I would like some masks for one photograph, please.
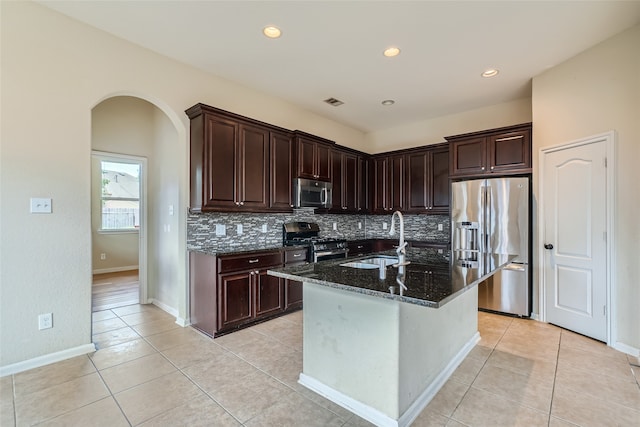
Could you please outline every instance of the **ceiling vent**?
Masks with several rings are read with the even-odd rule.
[[[335,107],[337,107],[344,104],[345,103],[335,98],[327,98],[329,99],[325,99],[324,102]]]

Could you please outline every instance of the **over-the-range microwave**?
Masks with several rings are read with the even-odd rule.
[[[294,208],[324,208],[328,209],[332,207],[332,184],[333,183],[309,179],[297,178],[294,181]]]

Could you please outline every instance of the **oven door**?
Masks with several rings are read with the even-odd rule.
[[[313,253],[313,262],[325,261],[335,259],[342,259],[347,257],[348,250],[346,249],[333,250],[329,251],[321,251]]]

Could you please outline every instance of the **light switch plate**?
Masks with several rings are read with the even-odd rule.
[[[215,232],[216,236],[225,236],[226,234],[226,226],[223,224],[216,224],[215,228]]]
[[[333,227],[332,227],[334,231],[337,230],[337,223],[335,222],[333,222]]]
[[[242,235],[243,233],[243,225],[241,224],[237,224],[237,235]]]
[[[261,229],[263,233],[266,233],[268,231],[267,224],[263,224]]]
[[[383,230],[387,230],[388,228],[388,224],[389,223],[385,222],[383,224]]]
[[[357,225],[358,223],[358,229],[362,229],[362,222],[358,222]]]
[[[443,231],[443,224],[438,224],[438,231]]]
[[[52,213],[52,198],[30,198],[30,213]]]

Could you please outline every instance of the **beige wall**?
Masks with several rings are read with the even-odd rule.
[[[614,209],[616,222],[613,271],[615,275],[615,295],[617,336],[615,341],[640,350],[640,282],[638,278],[640,230],[638,215],[640,211],[640,113],[640,24],[630,29],[582,53],[534,78],[532,98],[533,108],[534,178],[534,197],[538,200],[539,151],[543,148],[558,145],[613,130],[617,133],[617,159],[614,165],[617,183],[616,200]],[[537,254],[534,250],[536,268],[539,263]],[[539,247],[537,240],[534,247]]]
[[[366,146],[362,150],[371,153],[376,153],[444,142],[444,137],[517,124],[531,122],[532,118],[530,97],[514,101],[498,104],[456,114],[434,118],[398,127],[370,133],[366,137]]]

